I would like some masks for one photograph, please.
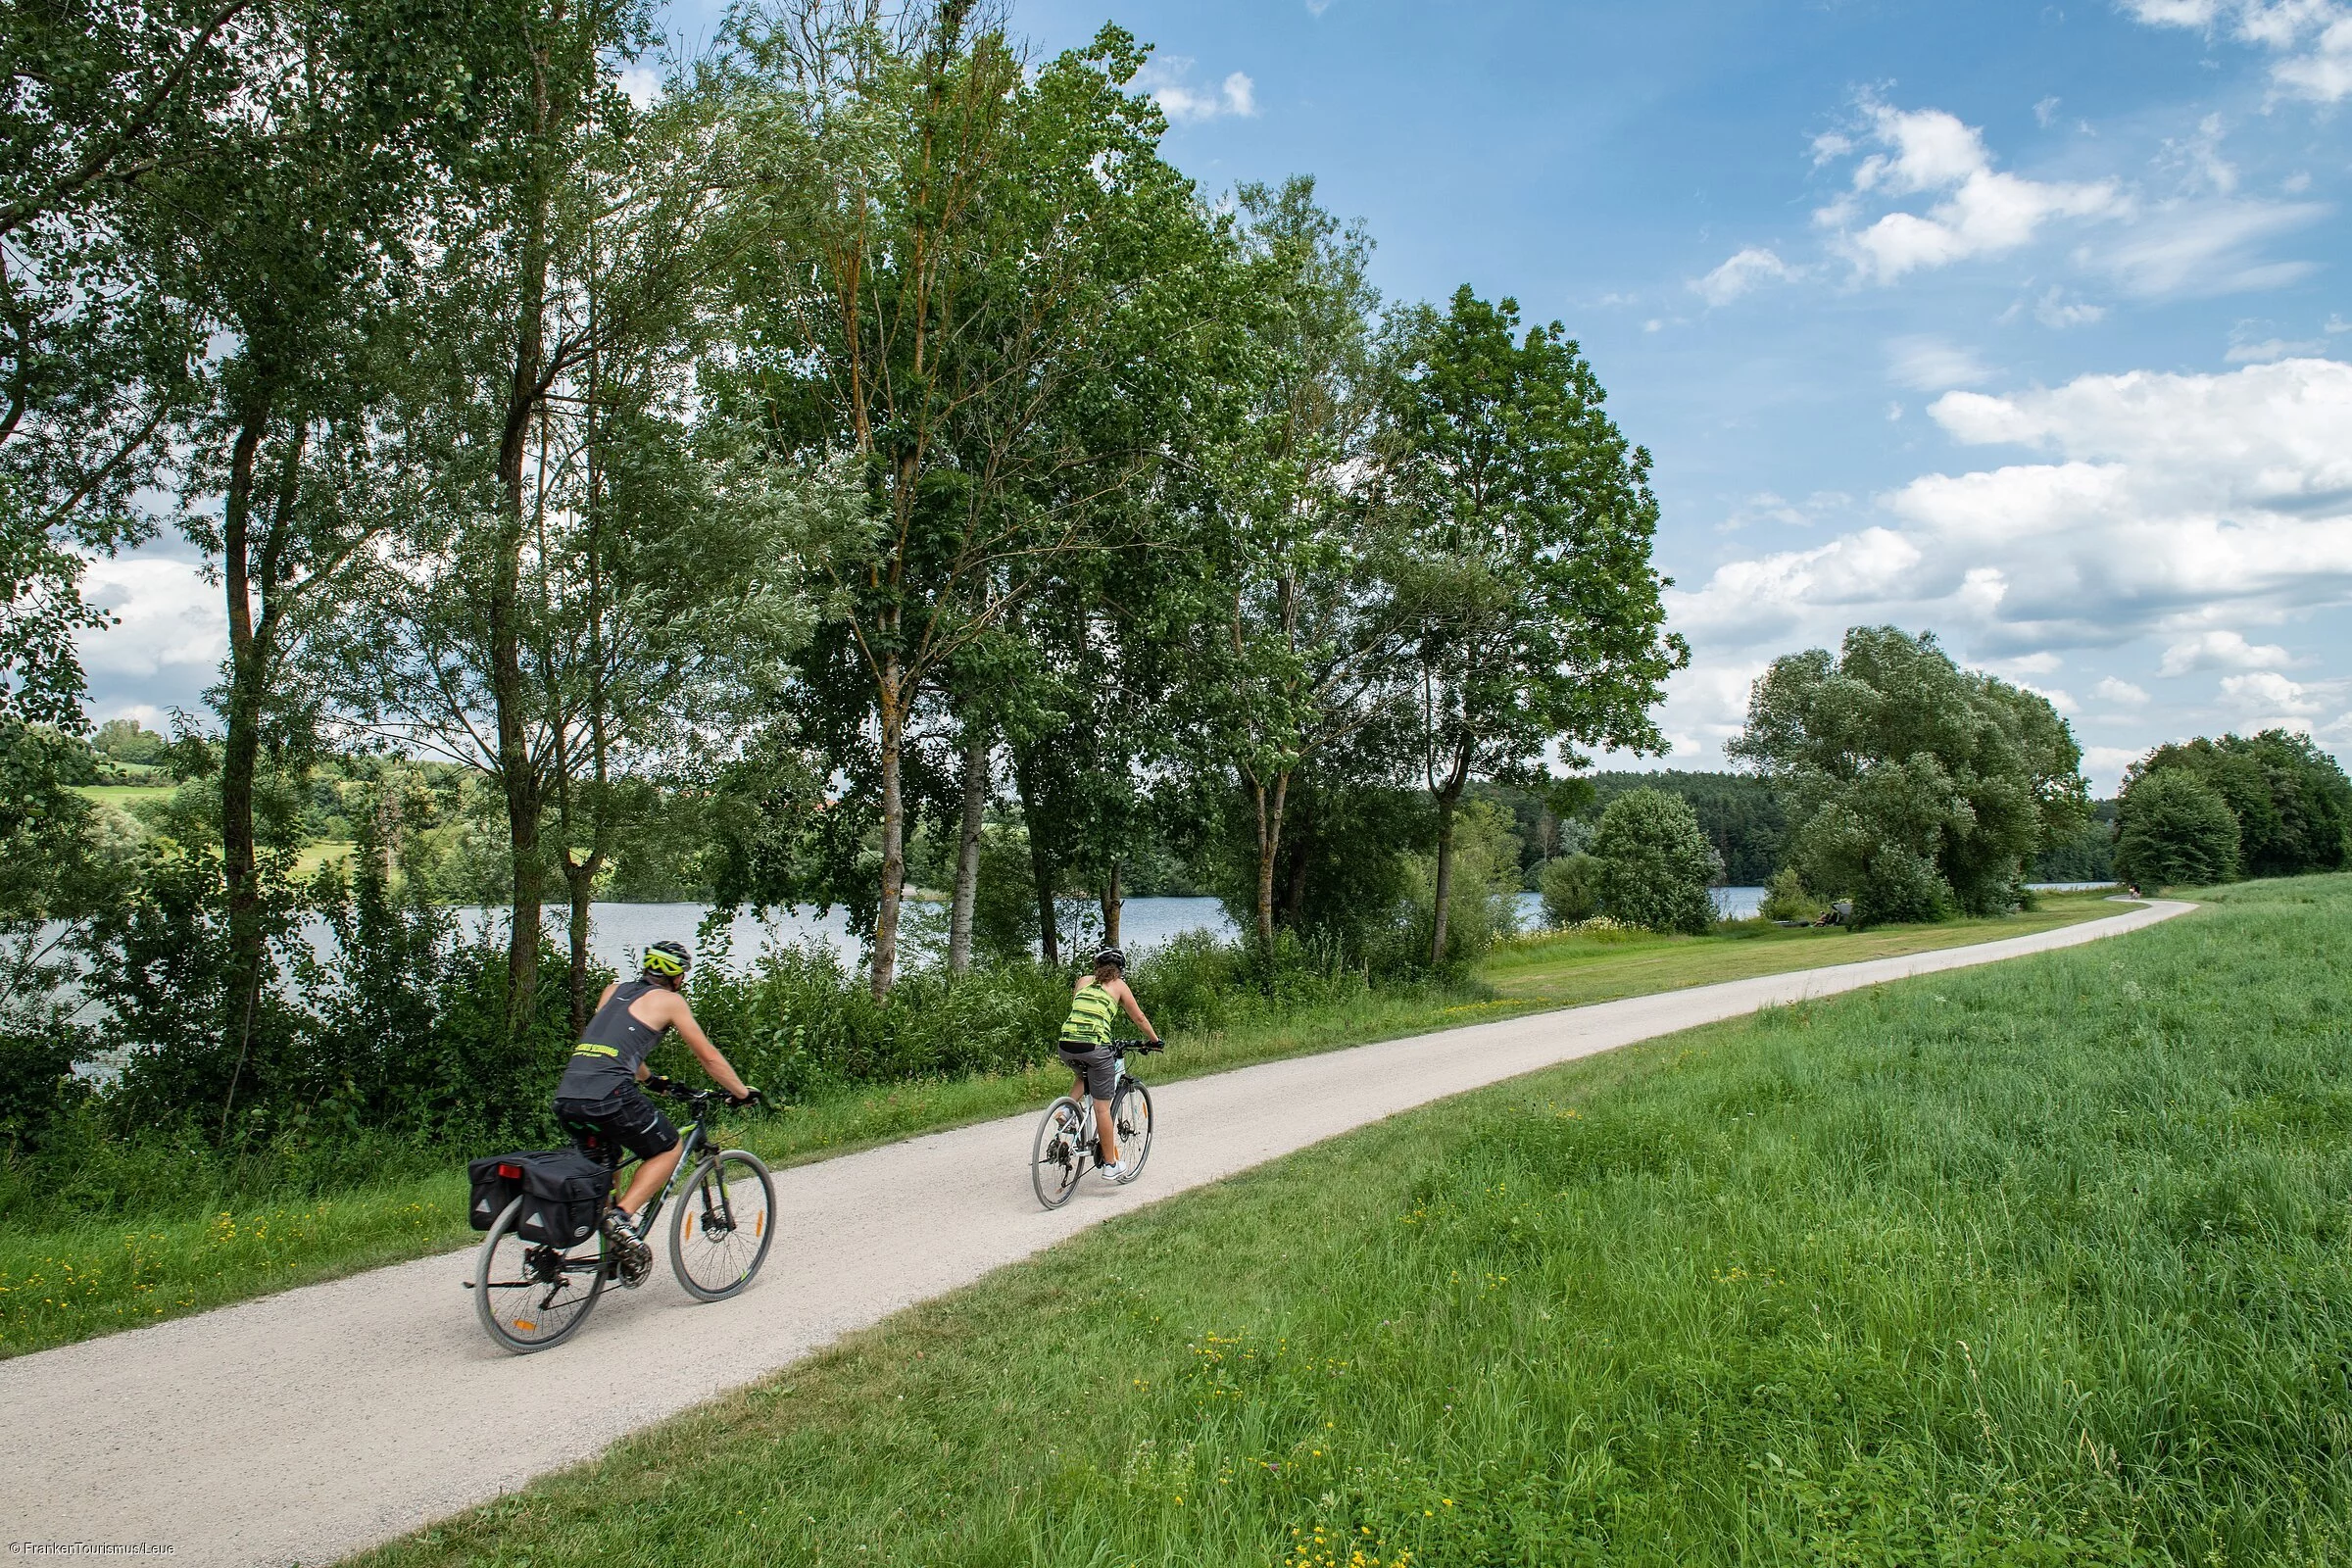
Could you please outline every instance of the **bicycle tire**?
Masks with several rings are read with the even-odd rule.
[[[690,1296],[705,1302],[726,1299],[746,1290],[758,1274],[772,1243],[776,1202],[772,1178],[762,1161],[746,1151],[724,1149],[699,1162],[686,1188],[679,1194],[670,1226],[669,1249],[673,1273]]]
[[[602,1230],[568,1250],[527,1241],[514,1230],[523,1200],[518,1196],[501,1212],[478,1250],[473,1293],[477,1318],[493,1342],[514,1354],[534,1353],[564,1342],[582,1327],[609,1278]],[[548,1288],[559,1285],[571,1287],[564,1294]]]
[[[1122,1083],[1113,1098],[1112,1110],[1113,1124],[1121,1157],[1129,1170],[1123,1185],[1139,1177],[1151,1152],[1153,1126],[1152,1107],[1147,1086],[1131,1078]]]
[[[1033,1190],[1044,1208],[1058,1209],[1075,1191],[1084,1168],[1083,1135],[1085,1111],[1066,1096],[1050,1106],[1041,1121],[1034,1143],[1031,1169]]]

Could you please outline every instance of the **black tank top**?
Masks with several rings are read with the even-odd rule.
[[[636,1070],[666,1030],[655,1030],[629,1012],[630,1004],[657,987],[643,980],[622,981],[587,1024],[555,1093],[558,1099],[599,1101],[636,1083]]]

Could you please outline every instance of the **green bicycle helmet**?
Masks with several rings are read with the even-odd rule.
[[[646,950],[642,962],[644,972],[669,979],[682,978],[691,966],[692,956],[688,949],[675,941],[664,941],[654,944]]]

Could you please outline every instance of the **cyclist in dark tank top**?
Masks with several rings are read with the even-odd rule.
[[[621,1257],[623,1283],[634,1284],[643,1279],[652,1261],[651,1249],[637,1233],[637,1215],[667,1181],[679,1158],[679,1134],[639,1086],[652,1080],[644,1059],[667,1032],[674,1028],[710,1075],[737,1105],[759,1102],[759,1092],[747,1086],[696,1022],[681,992],[692,955],[676,942],[661,942],[646,951],[640,977],[608,986],[558,1085],[553,1109],[561,1125],[592,1127],[642,1160],[624,1196],[607,1217],[607,1235]]]

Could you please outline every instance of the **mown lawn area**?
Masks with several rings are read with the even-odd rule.
[[[2352,877],[2243,885],[2199,912],[2113,943],[1881,988],[1660,1040],[1405,1115],[1121,1220],[615,1447],[606,1457],[362,1558],[371,1564],[2313,1564],[2352,1562]]]
[[[282,1200],[199,1197],[139,1219],[0,1229],[0,1358],[467,1245],[461,1162],[428,1175],[406,1168],[371,1186]],[[1497,951],[1477,990],[1375,993],[1270,1024],[1181,1037],[1152,1067],[1155,1083],[1561,1005],[2020,934],[2118,910],[2095,896],[2067,896],[2002,921],[1967,921],[1859,933],[1745,927],[1710,937],[1557,936],[1524,940]],[[1065,1083],[1057,1068],[1021,1074],[912,1083],[839,1092],[727,1128],[729,1139],[784,1166],[1044,1105]]]

